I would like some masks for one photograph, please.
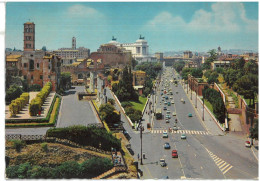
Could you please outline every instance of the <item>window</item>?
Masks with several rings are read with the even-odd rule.
[[[31,28],[29,28],[30,32],[33,32],[33,29]]]
[[[34,60],[31,59],[30,61],[29,68],[30,70],[34,70]]]
[[[63,60],[61,60],[61,61],[63,65]]]
[[[31,75],[31,80],[33,80],[33,75]]]
[[[32,40],[32,37],[30,36],[26,36],[26,40]]]
[[[37,65],[38,70],[40,66],[38,62]]]
[[[48,76],[49,80],[51,77],[49,74]]]
[[[24,68],[28,67],[27,66],[27,63],[24,63]]]
[[[70,60],[70,64],[72,64],[72,60]]]
[[[42,80],[43,79],[43,75],[40,75],[40,79]]]
[[[24,77],[25,81],[27,78],[27,76],[25,74]]]
[[[26,48],[31,48],[31,44],[26,44]]]
[[[49,71],[51,68],[50,64],[48,67]]]

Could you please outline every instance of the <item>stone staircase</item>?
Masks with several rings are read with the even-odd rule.
[[[106,172],[96,177],[92,178],[92,179],[96,180],[101,179],[103,179],[107,177],[111,176],[117,172],[115,167],[114,167],[110,170],[109,170]]]

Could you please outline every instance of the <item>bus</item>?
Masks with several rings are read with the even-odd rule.
[[[157,108],[156,110],[156,114],[155,115],[157,120],[162,119],[162,109],[161,108]]]

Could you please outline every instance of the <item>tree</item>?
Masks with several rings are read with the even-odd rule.
[[[138,66],[138,61],[137,61],[133,58],[132,58],[131,63],[133,70],[137,64]]]
[[[239,70],[243,70],[245,64],[245,60],[242,58],[238,59],[236,59],[234,65],[234,69]]]
[[[108,103],[111,103],[109,104],[114,105],[115,104],[115,100],[111,98],[108,98]]]
[[[10,102],[15,99],[19,97],[20,97],[20,96],[23,92],[22,88],[16,85],[12,85],[6,92],[6,96],[5,98],[6,102]]]
[[[251,60],[249,60],[246,64],[245,62],[244,69],[246,74],[252,73],[253,74],[258,74],[258,66],[255,61]]]
[[[197,78],[201,78],[203,74],[202,69],[200,68],[193,68],[191,71],[191,75]]]
[[[235,83],[238,78],[238,72],[235,70],[231,68],[229,69],[225,72],[224,73],[224,79],[228,86],[232,87],[234,83]]]
[[[116,123],[120,122],[120,114],[115,110],[114,106],[108,103],[106,104],[102,104],[99,109],[99,111],[101,115],[101,116],[106,122],[106,123],[110,124],[108,123]]]
[[[210,84],[211,84],[215,82],[216,83],[220,82],[218,80],[218,73],[214,71],[210,74],[210,75],[207,82]]]
[[[211,61],[210,60],[206,60],[202,65],[202,69],[205,70],[209,70],[211,67]]]
[[[69,72],[62,72],[60,78],[60,89],[65,90],[69,89],[71,86],[71,73]]]
[[[47,51],[47,50],[46,46],[43,46],[42,49],[43,51]]]
[[[249,135],[250,138],[258,140],[258,119],[256,119],[254,124],[253,127],[252,127],[248,130],[250,130],[250,137]]]
[[[209,55],[209,58],[206,59],[209,60],[209,62],[213,62],[213,61],[217,60],[217,54],[215,49],[211,49],[213,50],[210,50],[206,53],[209,53],[210,57]]]
[[[183,67],[184,69],[185,63],[185,62],[181,60],[181,61],[174,62],[173,66],[176,71],[178,72],[182,71]]]

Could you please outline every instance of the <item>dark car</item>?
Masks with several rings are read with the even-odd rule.
[[[177,150],[172,150],[172,158],[178,158],[178,155]]]
[[[164,149],[170,149],[171,147],[169,143],[167,141],[164,145]]]
[[[167,110],[167,107],[164,107],[163,110]]]

